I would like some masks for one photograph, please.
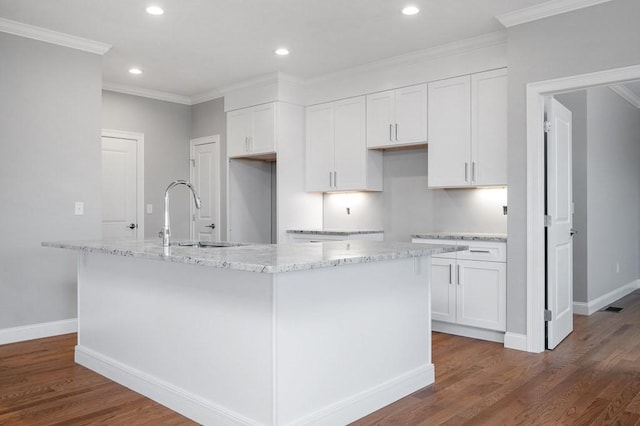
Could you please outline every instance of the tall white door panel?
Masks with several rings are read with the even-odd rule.
[[[192,206],[192,230],[191,239],[201,241],[220,241],[220,225],[219,216],[220,206],[219,183],[219,151],[215,142],[209,142],[199,143],[196,139],[192,143],[192,150],[191,155],[192,163],[191,182],[197,190],[201,200],[201,208],[197,209]]]
[[[137,238],[138,227],[137,220],[137,151],[136,140],[107,137],[102,137],[102,238]]]
[[[366,114],[365,97],[356,97],[334,103],[334,167],[335,173],[333,177],[334,181],[334,187],[343,190],[357,190],[366,186],[366,161],[362,160],[366,157],[366,141],[365,126]]]
[[[334,112],[332,103],[308,107],[306,113],[306,191],[327,191],[332,189],[334,165]]]

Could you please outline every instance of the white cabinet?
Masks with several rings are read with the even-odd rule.
[[[227,117],[227,156],[231,158],[236,157],[248,157],[268,154],[272,154],[276,152],[276,121],[277,107],[275,102],[250,107],[228,112]]]
[[[462,241],[435,239],[412,239],[417,243],[464,245],[469,246],[469,250],[462,252],[455,252],[432,256],[431,290],[432,294],[432,320],[465,326],[502,332],[506,331],[506,243],[489,241]]]
[[[428,164],[428,175],[429,187],[457,187],[498,186],[507,184],[507,73],[506,68],[492,71],[448,79],[429,83],[428,116],[429,122],[428,139],[429,143]]]
[[[427,142],[427,83],[383,92],[367,95],[367,148],[388,148],[416,144],[423,144]]]
[[[367,151],[365,135],[365,97],[357,97],[334,102],[307,107],[306,112],[306,190],[312,192],[322,192],[356,190],[382,191],[382,152]]]

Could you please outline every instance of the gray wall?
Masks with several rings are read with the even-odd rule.
[[[40,242],[48,240],[99,239],[101,210],[100,195],[101,163],[100,146],[101,56],[28,39],[0,33],[0,182],[0,237],[0,329],[72,318],[76,318],[76,257],[73,252],[41,247]],[[74,201],[84,201],[85,215],[74,216]]]
[[[502,206],[507,204],[507,192],[506,188],[468,189],[428,189],[427,162],[428,150],[423,148],[397,151],[388,151],[384,153],[384,189],[382,193],[329,194],[324,195],[324,228],[384,229],[387,241],[409,241],[412,234],[437,231],[491,233],[506,233],[507,225],[507,217],[502,214]],[[346,214],[346,207],[350,207],[351,215]]]
[[[220,136],[220,188],[220,197],[221,201],[220,212],[220,232],[221,240],[225,238],[227,231],[227,209],[226,205],[227,195],[227,175],[228,163],[226,160],[226,115],[224,111],[224,98],[219,98],[191,106],[191,139],[208,136],[216,135]]]
[[[153,204],[153,214],[145,214],[145,238],[156,238],[163,224],[163,211],[164,191],[170,182],[177,179],[189,179],[189,144],[191,129],[191,106],[184,105],[107,91],[103,91],[102,127],[106,129],[144,133],[145,165],[145,204],[149,203]],[[186,187],[176,187],[171,194],[171,222],[172,238],[189,238],[189,225],[190,193]]]
[[[616,0],[607,3],[513,27],[508,30],[509,106],[509,128],[508,167],[509,199],[507,289],[507,330],[513,333],[526,334],[526,125],[526,85],[529,83],[631,65],[640,64],[640,27],[636,21],[640,13],[640,2],[636,0]]]
[[[588,252],[588,236],[589,230],[587,224],[588,213],[587,204],[588,197],[587,190],[587,92],[584,90],[555,96],[555,98],[572,112],[572,183],[574,208],[573,226],[578,232],[573,238],[573,300],[577,302],[588,303],[588,267],[589,263]]]
[[[640,173],[640,111],[608,88],[595,88],[587,91],[588,167],[588,219],[589,275],[588,296],[589,302],[611,292],[640,278],[640,267],[638,261],[640,257],[640,188],[638,184]],[[619,264],[619,273],[615,268]]]

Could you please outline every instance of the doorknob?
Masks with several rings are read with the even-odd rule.
[[[207,227],[208,227],[212,229],[215,229],[215,224],[211,223],[213,224],[207,225],[204,226]]]
[[[578,231],[574,229],[571,229],[570,231],[570,235],[572,236],[578,233]]]
[[[137,224],[132,223],[127,226],[130,229],[136,229],[138,227]]]

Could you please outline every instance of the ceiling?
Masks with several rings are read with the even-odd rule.
[[[493,32],[503,29],[494,16],[542,3],[548,0],[151,0],[0,0],[0,17],[113,45],[103,58],[103,80],[112,83],[192,97],[235,83],[274,72],[280,72],[306,79],[391,57]],[[404,16],[399,11],[409,3],[419,6],[422,12],[413,16]],[[144,11],[151,4],[161,5],[166,13],[161,16],[151,16]],[[289,56],[277,57],[273,52],[279,46],[286,46],[291,52]],[[145,72],[139,76],[130,75],[127,70],[135,65]]]

